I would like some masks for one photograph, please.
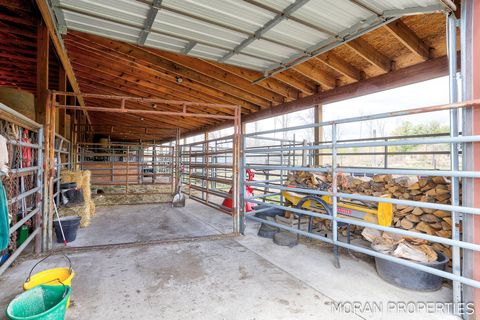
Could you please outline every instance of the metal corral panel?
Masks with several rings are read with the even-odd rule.
[[[68,28],[153,47],[243,66],[257,70],[268,71],[290,65],[300,58],[308,58],[341,44],[344,40],[370,31],[393,19],[406,14],[422,12],[426,7],[428,12],[448,9],[440,0],[261,0],[251,1],[229,0],[61,0],[59,6],[52,8],[60,24],[65,23]],[[63,17],[59,13],[62,9]]]

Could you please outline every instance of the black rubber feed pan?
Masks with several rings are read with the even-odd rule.
[[[432,274],[399,264],[383,259],[375,257],[375,261],[377,273],[382,279],[389,283],[402,288],[419,291],[438,291],[441,287],[443,278]],[[444,271],[449,260],[444,254],[437,252],[438,258],[436,262],[428,263],[420,263],[420,264],[440,270]]]

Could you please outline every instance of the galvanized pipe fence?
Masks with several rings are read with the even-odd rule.
[[[174,180],[175,164],[175,146],[161,145],[153,143],[119,143],[111,142],[105,143],[83,142],[77,142],[77,164],[80,170],[89,170],[91,173],[91,184],[97,187],[114,187],[123,189],[114,193],[117,194],[121,191],[127,195],[138,195],[173,194],[175,182]],[[132,191],[133,186],[160,185],[168,186],[168,190],[156,191],[152,190],[145,192]],[[108,195],[109,191],[104,193]]]
[[[452,280],[455,286],[464,285],[480,288],[480,281],[463,276],[461,269],[461,252],[467,250],[480,251],[480,244],[463,241],[459,232],[452,232],[452,238],[445,238],[391,227],[381,226],[370,222],[353,219],[337,214],[338,200],[357,200],[378,203],[386,203],[447,211],[452,212],[452,219],[455,215],[459,224],[451,229],[460,227],[462,215],[480,215],[480,208],[461,206],[459,192],[452,192],[452,204],[442,204],[355,194],[341,191],[337,185],[338,174],[364,175],[385,174],[429,177],[440,176],[449,177],[453,188],[458,188],[458,178],[480,178],[480,171],[466,171],[456,165],[452,158],[450,168],[442,170],[425,169],[343,166],[338,166],[338,159],[344,149],[359,148],[422,145],[434,145],[447,144],[458,152],[449,152],[449,157],[458,159],[465,145],[480,142],[480,136],[472,135],[459,135],[458,126],[447,135],[402,138],[396,136],[394,140],[383,138],[348,141],[337,140],[338,126],[376,119],[385,119],[420,114],[429,114],[439,111],[459,110],[480,105],[480,101],[471,101],[364,116],[251,133],[243,135],[241,173],[248,169],[271,173],[268,177],[260,181],[245,181],[245,176],[242,177],[240,190],[243,191],[247,185],[255,187],[263,191],[251,197],[241,196],[243,205],[247,202],[266,205],[266,208],[250,213],[242,211],[242,232],[247,219],[267,224],[307,237],[319,240],[333,245],[390,261]],[[460,253],[452,255],[452,272],[443,271],[414,262],[378,252],[368,247],[346,242],[338,237],[338,227],[339,223],[365,227],[451,246]],[[302,215],[330,220],[332,224],[332,235],[326,236],[317,233],[299,229],[255,216],[256,212],[266,211],[270,208],[277,208],[289,211],[297,215]],[[272,142],[270,135],[283,132],[294,132],[298,130],[312,129],[317,127],[330,130],[331,140],[316,144],[294,145],[284,145]],[[332,215],[315,212],[305,208],[300,209],[291,207],[279,196],[282,191],[293,191],[306,196],[315,195],[332,197]],[[331,174],[332,178],[331,189],[323,190],[286,186],[283,172],[294,172],[303,171]],[[320,151],[329,151],[321,156],[329,159],[329,165],[322,167],[317,167],[298,161],[288,161],[286,155],[295,153],[298,160],[302,152],[307,152],[309,158],[317,156]],[[255,160],[259,158],[275,157],[282,160],[275,163],[259,163]],[[252,140],[270,141],[270,146],[250,147],[255,144]],[[455,296],[453,302],[459,302]]]

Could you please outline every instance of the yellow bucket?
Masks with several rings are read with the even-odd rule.
[[[23,285],[23,289],[26,291],[31,289],[40,285],[59,286],[67,286],[71,287],[72,280],[75,274],[71,266],[71,262],[69,258],[65,255],[64,256],[69,263],[69,267],[48,269],[40,272],[36,274],[32,275],[33,270],[42,262],[47,259],[50,255],[43,259],[38,262],[31,270],[28,277]],[[67,309],[70,304],[70,297],[67,303]]]

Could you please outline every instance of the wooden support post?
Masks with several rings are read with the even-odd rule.
[[[49,176],[49,195],[48,199],[49,199],[48,207],[49,211],[48,224],[49,231],[48,238],[48,246],[49,250],[53,249],[53,233],[54,205],[54,190],[55,168],[55,134],[56,114],[54,104],[55,99],[55,95],[48,95],[48,101],[47,108],[50,119],[49,122],[49,151],[49,168],[48,172]]]
[[[50,119],[47,115],[48,106],[49,102],[48,90],[49,54],[49,34],[46,25],[41,21],[37,28],[37,48],[36,57],[37,61],[36,70],[36,121],[43,124]],[[43,246],[43,250],[48,249],[48,235],[49,185],[48,173],[49,163],[49,159],[47,156],[47,147],[46,143],[48,130],[44,129],[44,133],[45,148],[44,155],[44,162],[43,195],[42,218],[42,233],[35,238],[35,252],[38,253],[39,248]]]
[[[317,124],[322,122],[323,120],[323,106],[321,105],[315,105],[314,108],[314,120]],[[321,127],[315,127],[314,130],[314,140],[315,146],[318,146],[323,140],[323,128]],[[314,150],[314,162],[315,166],[321,166],[323,163],[323,159],[321,155],[319,155],[320,151],[321,150]]]
[[[67,135],[66,130],[66,109],[58,109],[56,110],[58,117],[58,133],[64,137],[68,136]],[[58,79],[59,77],[58,90],[61,91],[67,91],[67,79],[66,74],[62,66],[59,66],[59,70]],[[65,96],[60,96],[59,99],[59,103],[62,104],[66,104],[67,102],[67,97]]]
[[[78,154],[77,135],[78,129],[77,116],[77,112],[75,111],[71,114],[70,118],[71,124],[71,137],[72,155],[72,170],[76,170],[77,168]]]
[[[45,24],[42,20],[37,28],[37,47],[36,58],[37,62],[36,69],[36,121],[39,123],[44,124],[46,119],[46,112],[48,95],[49,77],[49,34]]]

